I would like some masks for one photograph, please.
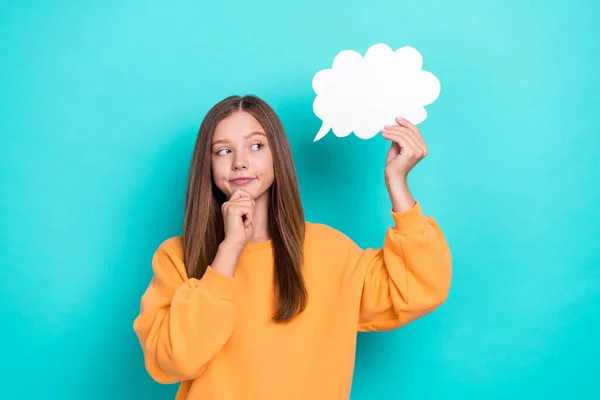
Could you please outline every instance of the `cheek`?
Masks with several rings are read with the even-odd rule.
[[[268,180],[272,180],[274,176],[273,165],[272,155],[269,153],[263,155],[260,159],[260,171],[263,179]]]
[[[212,175],[213,179],[219,188],[221,188],[223,180],[226,179],[226,174],[227,168],[225,164],[223,159],[219,159],[213,158],[211,162]]]

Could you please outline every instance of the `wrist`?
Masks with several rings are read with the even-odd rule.
[[[384,175],[386,183],[393,182],[402,182],[406,183],[408,179],[408,177],[409,171],[405,172],[399,172],[395,170],[388,167],[387,166],[384,170]]]
[[[406,179],[398,179],[390,180],[386,179],[386,184],[394,212],[402,212],[410,210],[415,204],[415,201],[409,188]]]
[[[395,176],[391,176],[386,173],[385,176],[385,184],[388,189],[391,193],[393,191],[398,193],[401,192],[405,192],[409,191],[408,182],[408,176],[406,175]]]
[[[222,241],[218,247],[218,252],[222,252],[223,254],[230,255],[240,256],[244,249],[245,245],[243,244],[237,243],[226,239]]]
[[[223,241],[218,247],[217,253],[214,259],[212,264],[212,268],[217,272],[224,275],[233,277],[235,270],[235,268],[243,250],[243,245],[241,248],[240,246],[230,242]]]

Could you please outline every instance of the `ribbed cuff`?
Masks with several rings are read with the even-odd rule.
[[[204,275],[198,282],[205,286],[211,294],[212,293],[215,297],[228,300],[233,300],[233,296],[236,282],[235,278],[224,275],[216,271],[210,266],[208,266]]]
[[[423,214],[420,203],[416,201],[414,206],[410,209],[406,211],[401,212],[397,212],[391,211],[391,214],[394,221],[395,229],[399,231],[401,234],[405,234],[409,232],[413,232],[419,230],[427,224],[427,217]]]

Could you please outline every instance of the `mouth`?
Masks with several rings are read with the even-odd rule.
[[[255,178],[247,177],[241,177],[239,178],[231,179],[229,182],[234,185],[239,186],[245,186],[251,183],[255,180]]]

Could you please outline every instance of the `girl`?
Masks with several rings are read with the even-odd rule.
[[[133,326],[142,347],[147,371],[155,381],[166,384],[180,382],[176,400],[287,399],[333,400],[349,398],[353,372],[357,331],[378,331],[398,328],[435,310],[448,296],[451,278],[451,258],[448,246],[436,222],[423,214],[419,203],[413,199],[407,185],[407,174],[428,152],[418,128],[402,119],[382,130],[383,137],[391,141],[385,165],[385,180],[393,208],[390,212],[393,225],[386,232],[382,249],[362,249],[346,236],[330,227],[305,221],[289,144],[280,119],[269,105],[256,96],[232,96],[221,101],[209,111],[200,127],[190,169],[186,199],[183,235],[166,240],[156,250],[152,264],[154,275],[141,300],[140,313]]]

